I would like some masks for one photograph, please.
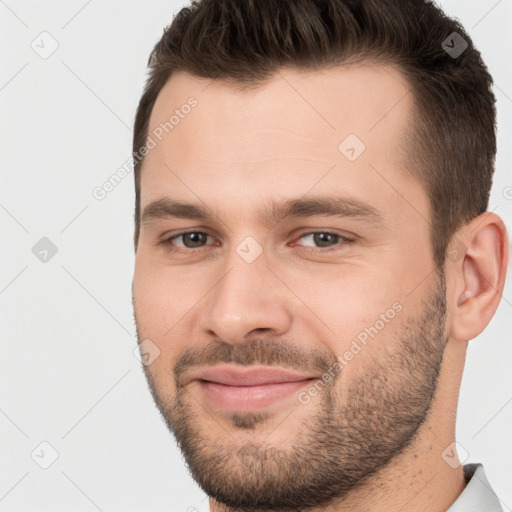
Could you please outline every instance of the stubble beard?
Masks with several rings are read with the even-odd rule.
[[[176,393],[172,402],[163,397],[148,367],[143,367],[154,400],[169,429],[174,435],[192,476],[205,493],[227,511],[249,512],[306,510],[321,507],[342,499],[361,486],[407,448],[414,440],[420,427],[427,419],[436,389],[446,342],[444,331],[446,316],[445,283],[443,273],[438,273],[432,295],[428,297],[421,315],[405,319],[398,335],[399,344],[374,361],[351,382],[344,382],[342,371],[332,385],[324,387],[317,402],[299,406],[312,408],[308,418],[285,436],[290,440],[287,446],[272,446],[272,434],[259,443],[249,440],[240,444],[229,434],[228,429],[258,431],[258,425],[273,420],[266,412],[232,414],[224,436],[212,439],[209,424],[215,419],[215,411],[208,414],[180,382],[175,371]],[[259,363],[264,364],[274,358],[264,349],[276,346],[260,341],[249,345],[231,347],[230,357],[223,362]],[[284,429],[292,421],[295,409],[290,414],[275,430]],[[389,338],[377,338],[370,343],[389,343]]]

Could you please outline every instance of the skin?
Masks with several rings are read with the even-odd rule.
[[[485,212],[455,233],[463,248],[460,257],[446,262],[443,277],[436,273],[429,238],[430,205],[425,191],[407,168],[407,153],[400,141],[414,114],[409,88],[402,74],[391,66],[360,64],[312,72],[282,69],[259,88],[241,93],[223,81],[206,81],[179,72],[173,75],[159,95],[150,120],[150,133],[193,95],[199,103],[146,157],[141,178],[141,209],[165,196],[207,207],[216,217],[213,221],[161,217],[141,225],[133,282],[134,310],[139,341],[149,338],[160,350],[160,356],[144,369],[154,397],[168,425],[182,441],[196,440],[181,447],[200,484],[225,485],[236,496],[237,484],[255,492],[258,477],[268,473],[278,481],[298,450],[323,441],[321,426],[338,440],[333,453],[324,460],[324,477],[334,467],[342,476],[350,464],[359,480],[338,488],[339,496],[302,510],[328,511],[369,510],[377,503],[379,510],[446,511],[466,486],[455,452],[448,465],[441,456],[454,440],[457,403],[468,341],[482,332],[496,311],[504,285],[509,254],[506,228],[497,214]],[[195,382],[183,386],[185,373],[213,346],[229,347],[214,360],[257,362],[263,353],[271,363],[306,368],[321,376],[312,356],[319,353],[324,368],[346,353],[355,337],[378,320],[396,302],[403,309],[343,368],[336,379],[304,405],[294,395],[267,407],[258,415],[225,413],[212,407]],[[366,202],[379,211],[383,221],[377,224],[361,218],[316,215],[267,225],[259,214],[264,202],[325,195],[349,197]],[[366,429],[372,468],[357,468],[357,447],[345,442],[353,426]],[[356,134],[367,148],[354,162],[349,161],[337,148],[348,134]],[[210,237],[197,249],[185,247],[183,238],[159,244],[184,230],[207,232]],[[330,232],[355,238],[354,244],[334,239],[326,253],[309,234],[314,231]],[[263,252],[250,264],[235,249],[251,235]],[[218,460],[214,470],[201,467],[201,461],[213,461],[216,453],[225,455],[225,464]],[[419,422],[414,428],[389,428],[403,423],[409,413]],[[211,512],[226,512],[232,509],[211,497]],[[190,366],[176,373],[185,353],[191,354]],[[415,395],[422,406],[413,412],[409,406]],[[312,475],[297,473],[305,486]],[[281,346],[288,365],[276,356]],[[437,366],[440,374],[429,381]]]

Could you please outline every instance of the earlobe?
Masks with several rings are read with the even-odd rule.
[[[479,335],[489,323],[495,312],[501,299],[508,267],[509,255],[509,247],[507,231],[502,219],[494,213],[487,212],[472,220],[457,233],[457,237],[466,247],[466,251],[460,261],[449,264],[449,270],[454,276],[453,302],[450,306],[452,310],[450,336],[456,339],[467,341]]]

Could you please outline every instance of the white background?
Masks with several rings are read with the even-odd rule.
[[[0,105],[0,160],[1,164],[0,219],[2,231],[0,289],[1,332],[0,403],[0,512],[36,511],[172,511],[207,510],[207,500],[186,471],[181,456],[154,405],[138,361],[132,353],[136,343],[131,304],[131,282],[134,259],[132,238],[134,190],[132,173],[101,202],[93,197],[92,190],[106,181],[130,156],[133,119],[142,88],[149,51],[184,3],[175,1],[41,1],[1,0],[0,5]],[[512,289],[509,278],[499,310],[484,333],[470,343],[461,392],[457,428],[458,441],[469,454],[468,462],[481,462],[506,511],[512,510],[512,427]],[[495,78],[499,128],[497,170],[489,208],[501,216],[512,230],[512,202],[502,193],[512,182],[512,69],[510,64],[512,0],[445,0],[440,5],[463,22]],[[45,471],[30,456],[43,440],[51,444],[59,453],[58,459]],[[59,43],[57,51],[44,60],[31,47],[31,42],[45,30]],[[40,238],[47,237],[59,248],[57,254],[44,264],[31,251]]]

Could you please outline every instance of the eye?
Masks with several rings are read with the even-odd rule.
[[[318,248],[322,249],[331,250],[336,249],[336,246],[344,243],[348,244],[354,241],[354,239],[335,233],[323,231],[314,232],[306,233],[302,234],[297,240],[307,240],[314,245],[302,244],[304,247],[311,248]]]
[[[170,250],[175,250],[173,246],[182,247],[186,249],[195,249],[204,247],[205,243],[207,242],[208,238],[213,239],[208,233],[197,231],[191,231],[187,232],[181,232],[166,239],[161,243],[168,245]],[[176,241],[180,240],[181,239],[182,243],[177,243]]]
[[[322,250],[319,252],[325,252],[338,249],[342,245],[348,244],[355,241],[354,239],[337,233],[324,231],[303,233],[297,240],[302,240],[307,242],[299,244],[295,242],[291,245],[297,245],[303,247],[307,250]],[[208,241],[215,241],[215,239],[206,232],[196,231],[188,231],[175,234],[166,238],[159,243],[166,246],[167,250],[177,252],[191,250],[199,250],[204,248],[208,245]]]

